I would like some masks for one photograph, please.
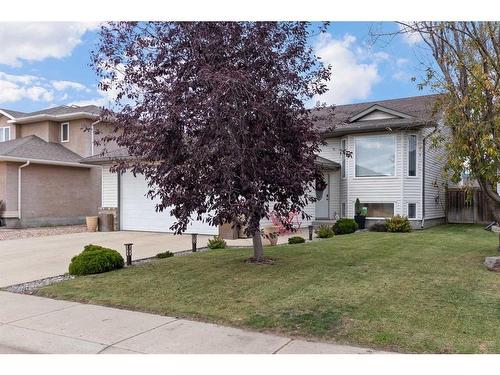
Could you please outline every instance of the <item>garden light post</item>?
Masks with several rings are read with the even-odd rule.
[[[309,240],[312,241],[313,237],[313,225],[309,225],[308,227],[309,233]]]
[[[126,262],[127,266],[131,266],[132,264],[132,249],[133,243],[126,243],[125,245],[124,243],[126,255]]]
[[[193,233],[191,236],[192,242],[192,252],[196,252],[197,250],[197,233]]]

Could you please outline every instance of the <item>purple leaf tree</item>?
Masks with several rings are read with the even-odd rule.
[[[98,46],[92,54],[92,66],[100,78],[102,90],[116,94],[113,112],[104,111],[103,119],[113,122],[115,132],[103,138],[129,150],[129,158],[115,162],[114,171],[130,170],[144,175],[150,186],[148,197],[158,199],[157,211],[169,208],[177,220],[171,229],[178,234],[184,232],[191,219],[203,219],[216,226],[227,222],[244,227],[247,234],[253,238],[254,252],[253,260],[259,262],[264,259],[259,222],[273,212],[285,218],[291,210],[307,217],[302,209],[316,198],[313,193],[315,182],[324,183],[319,167],[315,163],[315,155],[323,141],[314,128],[314,111],[307,110],[304,103],[327,91],[326,82],[330,77],[330,67],[325,67],[309,46],[310,38],[325,29],[325,24],[317,28],[307,22],[119,22],[102,25]]]

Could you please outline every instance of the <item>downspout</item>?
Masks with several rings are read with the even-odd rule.
[[[21,217],[21,206],[22,200],[21,201],[22,182],[22,177],[21,169],[30,165],[30,161],[28,161],[25,163],[18,167],[18,218],[20,221]]]
[[[422,143],[423,147],[422,154],[422,189],[421,193],[422,205],[422,213],[421,228],[424,228],[425,222],[425,178],[426,156],[426,140],[431,136],[436,133],[437,129],[438,129],[438,125],[436,124],[433,131],[425,136],[424,137]]]
[[[94,126],[98,124],[101,120],[97,120],[91,124],[91,156],[94,156]]]

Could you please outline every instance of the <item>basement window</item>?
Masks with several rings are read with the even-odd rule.
[[[69,123],[62,123],[61,126],[61,142],[68,142],[69,140]]]
[[[392,217],[394,214],[394,203],[362,203],[362,207],[368,208],[367,209],[367,217],[372,218],[385,218]]]
[[[408,203],[408,218],[411,219],[415,219],[416,217],[416,203]]]

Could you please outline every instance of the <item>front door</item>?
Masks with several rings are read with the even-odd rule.
[[[324,176],[327,185],[321,196],[321,198],[315,203],[316,207],[315,213],[316,219],[330,219],[329,210],[330,188],[330,173],[326,172],[325,171]]]

